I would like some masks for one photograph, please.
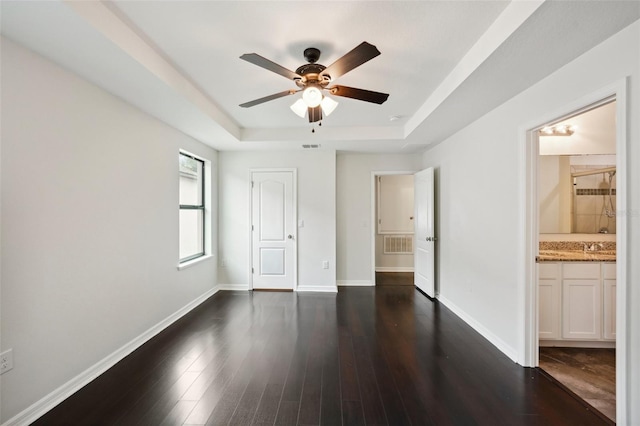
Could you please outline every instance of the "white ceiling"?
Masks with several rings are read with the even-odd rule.
[[[75,2],[71,1],[23,2],[4,1],[0,3],[2,18],[2,34],[54,61],[196,139],[222,150],[261,149],[299,149],[302,143],[320,143],[323,148],[368,152],[412,152],[432,146],[639,18],[640,1],[545,2],[541,1],[327,1],[155,1]],[[242,54],[255,52],[292,70],[305,63],[302,53],[306,47],[317,47],[323,52],[319,62],[327,66],[363,41],[376,45],[382,54],[336,80],[337,84],[390,93],[389,99],[383,106],[339,97],[340,106],[312,135],[311,125],[288,110],[298,94],[245,109],[238,107],[241,103],[296,87],[283,77],[239,59]]]

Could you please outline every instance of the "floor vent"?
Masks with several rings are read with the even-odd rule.
[[[384,254],[413,254],[413,236],[409,235],[384,235]]]
[[[316,149],[320,148],[320,145],[318,144],[303,144],[302,147],[306,149]]]

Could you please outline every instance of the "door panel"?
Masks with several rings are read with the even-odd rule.
[[[423,291],[430,297],[435,297],[434,267],[435,265],[435,235],[434,212],[434,180],[433,167],[419,172],[414,175],[415,235],[414,276],[416,286]]]
[[[285,211],[287,207],[286,192],[286,187],[284,183],[272,180],[265,180],[259,184],[260,219],[260,237],[262,241],[284,241],[285,237],[285,226],[284,222],[285,218]]]
[[[252,172],[252,289],[294,289],[295,281],[295,252],[296,248],[295,231],[296,227],[295,206],[295,184],[293,171],[263,171]]]
[[[260,266],[259,270],[262,275],[284,275],[286,267],[285,254],[285,250],[281,248],[262,248],[260,251]]]

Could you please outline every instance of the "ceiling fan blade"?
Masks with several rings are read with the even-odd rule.
[[[311,123],[316,122],[322,120],[322,111],[321,106],[316,106],[318,107],[310,107],[308,108],[308,112],[309,122]]]
[[[350,71],[377,56],[381,53],[375,46],[370,44],[365,41],[327,67],[321,74],[330,76],[332,80],[334,80]]]
[[[278,64],[255,53],[248,53],[239,57],[246,61],[281,75],[287,78],[292,80],[301,78],[300,75],[290,70],[283,67]]]
[[[368,102],[380,104],[384,103],[388,98],[389,94],[378,92],[355,88],[344,86],[337,85],[326,89],[332,94],[336,96],[341,96]]]
[[[297,92],[297,90],[288,90],[274,94],[245,103],[239,105],[240,107],[247,108],[282,97],[286,96],[291,95]]]

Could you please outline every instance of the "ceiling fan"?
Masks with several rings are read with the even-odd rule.
[[[290,108],[302,118],[307,112],[310,123],[321,121],[323,112],[328,115],[337,107],[338,103],[323,94],[323,90],[334,96],[340,96],[373,103],[382,104],[387,100],[389,94],[338,85],[330,85],[334,80],[379,55],[380,51],[374,46],[365,41],[327,67],[317,63],[321,53],[319,49],[311,47],[304,50],[304,56],[308,63],[301,66],[294,72],[279,65],[255,53],[244,54],[239,58],[292,80],[298,88],[284,91],[241,104],[240,107],[247,108],[302,91],[302,99],[298,99]]]

